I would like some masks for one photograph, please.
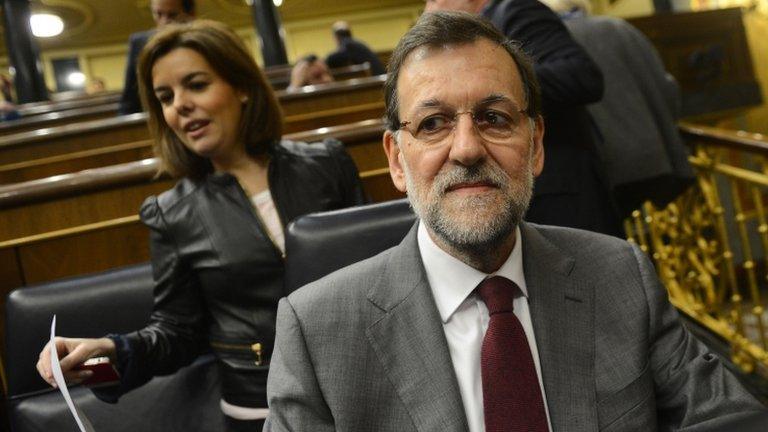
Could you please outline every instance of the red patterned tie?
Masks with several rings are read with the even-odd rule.
[[[483,341],[481,355],[481,369],[486,432],[544,432],[548,430],[543,400],[535,367],[524,329],[514,313],[513,299],[521,291],[515,283],[503,277],[495,276],[485,280],[478,286],[477,291],[489,310],[490,319],[488,328]]]

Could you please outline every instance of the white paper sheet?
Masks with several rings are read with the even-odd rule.
[[[56,325],[56,316],[54,315],[52,320],[50,342],[51,356],[51,366],[53,375],[58,387],[64,398],[71,412],[77,423],[81,432],[95,432],[92,425],[79,409],[76,406],[70,396],[60,365],[57,350],[54,342]]]

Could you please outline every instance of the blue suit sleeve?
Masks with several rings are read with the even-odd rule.
[[[552,108],[556,109],[587,104],[599,101],[603,93],[603,76],[598,66],[572,37],[558,16],[545,5],[536,0],[513,0],[493,3],[484,13],[508,38],[519,42],[526,53],[532,57],[535,63],[535,71],[541,86],[542,100],[546,111]]]
[[[133,34],[129,40],[129,49],[126,66],[123,91],[119,103],[118,114],[125,115],[142,111],[142,108],[139,95],[137,73],[137,60],[142,49],[146,43],[147,37],[143,34]]]

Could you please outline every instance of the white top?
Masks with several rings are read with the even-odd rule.
[[[284,231],[273,201],[270,191],[267,189],[252,196],[251,200],[255,208],[266,228],[268,233],[272,240],[282,253],[285,254],[285,246]]]
[[[434,243],[423,223],[418,226],[418,246],[429,283],[441,318],[453,365],[457,378],[470,432],[485,432],[481,374],[481,350],[483,339],[489,323],[489,315],[487,307],[480,297],[473,292],[480,282],[489,277],[497,275],[505,277],[518,285],[523,295],[514,299],[514,312],[522,324],[530,346],[543,398],[549,430],[552,430],[543,383],[537,346],[533,329],[527,297],[527,287],[523,271],[521,237],[519,227],[515,231],[516,241],[513,250],[507,260],[496,273],[490,275],[479,271],[450,255]]]

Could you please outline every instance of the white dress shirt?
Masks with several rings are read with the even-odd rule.
[[[537,346],[531,319],[527,297],[527,287],[523,272],[521,238],[519,227],[515,232],[516,240],[513,250],[508,258],[496,273],[489,275],[473,268],[444,251],[434,243],[423,223],[420,223],[418,229],[418,246],[432,292],[441,318],[453,365],[457,378],[470,432],[485,432],[481,374],[481,349],[484,336],[489,324],[489,313],[485,304],[473,290],[487,277],[498,275],[505,277],[518,285],[523,295],[514,299],[514,312],[523,326],[532,354],[544,403],[549,430],[552,430],[542,378]]]

